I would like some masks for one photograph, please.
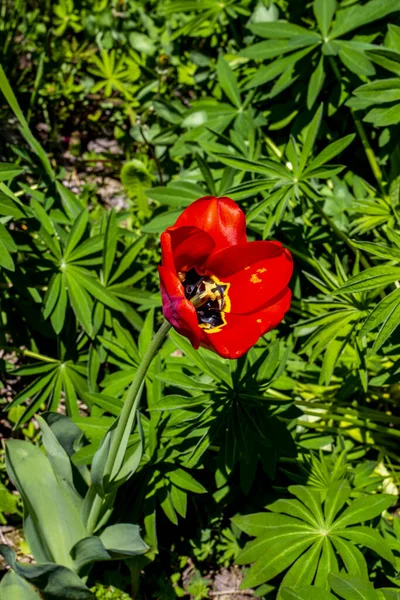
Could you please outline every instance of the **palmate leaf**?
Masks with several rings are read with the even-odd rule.
[[[284,600],[335,600],[335,596],[334,596],[329,592],[321,587],[315,586],[309,586],[297,585],[294,587],[283,587],[281,590],[281,599]]]
[[[263,513],[235,518],[233,523],[248,534],[257,536],[255,540],[248,543],[238,556],[239,564],[254,562],[243,582],[243,587],[259,585],[271,579],[284,570],[290,567],[282,581],[278,598],[282,598],[283,588],[304,583],[312,583],[315,578],[319,585],[326,586],[326,577],[329,572],[338,572],[338,557],[349,574],[364,577],[367,571],[366,560],[354,544],[359,544],[369,548],[393,564],[395,559],[386,540],[374,529],[365,526],[349,527],[348,526],[368,520],[377,516],[393,502],[393,497],[384,494],[362,497],[343,510],[351,490],[347,480],[340,479],[332,483],[327,490],[325,501],[322,503],[320,494],[310,486],[295,485],[290,487],[288,491],[297,496],[297,500],[290,500],[281,499],[266,508],[275,514]]]

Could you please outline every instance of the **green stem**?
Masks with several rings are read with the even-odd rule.
[[[171,326],[168,321],[164,321],[158,331],[154,336],[144,355],[131,385],[129,389],[121,412],[116,422],[116,426],[113,432],[108,456],[104,470],[104,474],[112,476],[114,475],[116,460],[124,436],[126,425],[131,415],[138,410],[141,396],[140,391],[143,382],[151,363],[161,346]],[[87,523],[87,529],[90,535],[94,532],[99,521],[104,501],[97,493],[92,504]]]
[[[359,135],[364,148],[364,150],[373,173],[378,185],[380,191],[384,200],[387,198],[384,187],[383,174],[374,152],[370,144],[367,136],[362,122],[353,110],[351,112],[354,120],[357,131]]]
[[[34,352],[29,350],[21,350],[20,348],[11,346],[0,345],[0,350],[3,350],[7,352],[14,352],[29,357],[37,359],[43,362],[54,363],[59,363],[60,361],[56,359]]]

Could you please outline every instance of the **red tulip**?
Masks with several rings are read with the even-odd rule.
[[[222,357],[235,359],[240,357],[256,343],[260,337],[278,325],[290,307],[291,292],[287,286],[292,274],[293,265],[290,252],[278,242],[266,241],[247,242],[245,215],[233,200],[227,198],[204,197],[197,200],[184,210],[173,227],[168,227],[161,236],[162,264],[159,268],[164,316],[178,332],[189,339],[195,349],[202,346],[214,351]]]

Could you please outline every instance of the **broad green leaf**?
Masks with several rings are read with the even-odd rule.
[[[320,539],[313,544],[305,553],[303,553],[287,572],[284,577],[281,584],[282,587],[291,586],[306,585],[311,584],[314,578],[316,571],[319,559],[324,538],[320,535]]]
[[[0,545],[0,552],[18,576],[32,582],[39,590],[45,594],[47,598],[62,598],[66,600],[93,600],[93,595],[75,572],[59,564],[44,562],[36,564],[25,564],[17,562],[14,551],[9,547],[5,545]],[[28,596],[24,596],[24,600],[30,600]]]
[[[6,163],[0,163],[0,182],[7,181],[12,179],[17,176],[23,172],[23,169],[17,165]]]
[[[225,154],[226,155],[219,155],[218,159],[223,163],[241,170],[259,173],[274,179],[281,179],[290,182],[292,178],[288,171],[278,163],[266,159],[257,162],[238,156],[229,155]]]
[[[375,108],[368,112],[366,116],[364,117],[364,121],[373,123],[377,127],[383,127],[396,124],[400,121],[400,105],[398,104],[389,108]]]
[[[140,535],[140,528],[136,525],[128,523],[121,523],[109,526],[101,533],[100,538],[107,551],[116,555],[117,556],[134,556],[143,554],[148,550],[148,546],[143,541]]]
[[[345,480],[340,480],[331,484],[328,489],[324,505],[324,513],[327,526],[330,526],[336,515],[342,508],[346,502],[350,494],[351,490],[349,483]]]
[[[353,30],[359,27],[375,21],[384,17],[393,12],[400,10],[397,0],[371,0],[364,5],[354,5],[342,11],[333,28],[330,34],[330,39],[334,39],[340,37]]]
[[[328,577],[329,573],[333,572],[335,573],[339,571],[338,561],[333,547],[330,539],[326,536],[323,541],[323,546],[321,556],[318,565],[317,571],[314,582],[314,585],[318,587],[327,588],[328,586]]]
[[[221,87],[226,95],[235,106],[238,110],[241,106],[241,98],[240,91],[238,85],[236,76],[230,66],[225,60],[222,54],[220,54],[218,60],[217,65],[217,69],[218,79]]]
[[[335,530],[335,534],[346,538],[354,543],[363,545],[371,549],[386,560],[394,565],[395,559],[389,547],[387,542],[378,532],[378,531],[370,527],[362,526],[357,526],[355,527],[349,527],[342,530],[341,529]]]
[[[263,553],[262,557],[252,566],[246,575],[241,585],[242,590],[249,587],[254,587],[270,580],[284,570],[296,560],[315,540],[315,535],[303,536],[298,541],[294,542],[291,538],[279,541],[275,544],[271,544],[267,554]]]
[[[44,302],[43,316],[46,320],[53,311],[59,297],[60,293],[60,288],[62,284],[62,277],[61,272],[53,275],[50,281],[48,289],[45,295]]]
[[[310,35],[310,31],[307,29],[289,22],[281,20],[278,21],[249,24],[249,29],[255,34],[261,37],[277,39],[286,39],[296,37],[302,35]],[[320,36],[318,34],[314,34],[316,40],[318,40]]]
[[[366,561],[363,555],[360,551],[354,544],[334,535],[330,535],[330,539],[337,551],[348,573],[354,576],[361,577],[361,578],[368,577],[368,569]]]
[[[98,300],[110,308],[118,311],[125,312],[126,309],[124,303],[117,298],[114,294],[99,282],[99,281],[83,270],[77,267],[70,266],[66,271],[69,282],[73,277],[77,284],[85,289]]]
[[[68,236],[64,253],[64,260],[67,261],[73,251],[79,243],[86,229],[88,221],[89,215],[88,209],[84,208],[76,219],[74,223]]]
[[[394,502],[394,496],[387,494],[377,494],[364,497],[354,500],[350,506],[344,511],[334,523],[332,527],[334,530],[345,527],[372,519],[380,515],[385,510],[389,508]]]
[[[118,229],[116,219],[116,215],[113,209],[109,214],[107,222],[106,230],[104,239],[103,262],[103,270],[102,275],[104,284],[107,285],[112,267],[115,257],[117,247],[118,235]]]
[[[285,587],[281,588],[281,596],[282,600],[337,600],[331,593],[324,589],[319,587],[313,586],[296,586],[294,587]]]
[[[271,59],[296,49],[315,44],[316,39],[314,34],[310,34],[296,36],[288,39],[280,40],[274,39],[257,43],[247,47],[240,52],[240,56],[256,60],[264,60]]]
[[[309,176],[311,172],[328,162],[335,157],[351,144],[351,143],[355,137],[355,134],[351,134],[341,139],[336,141],[329,145],[319,154],[314,158],[303,173],[303,177]]]
[[[315,45],[312,45],[305,48],[286,57],[274,61],[269,65],[260,67],[253,78],[245,89],[248,90],[262,85],[271,81],[282,74],[283,72],[292,67],[314,49]]]
[[[205,493],[208,491],[199,483],[186,471],[182,469],[176,469],[167,471],[166,475],[171,481],[174,485],[184,490],[189,491],[196,493]]]
[[[10,440],[6,447],[6,460],[7,470],[23,499],[25,511],[25,532],[28,543],[37,560],[41,562],[53,562],[73,570],[73,562],[70,556],[70,550],[77,541],[86,535],[85,529],[80,519],[79,512],[75,504],[65,492],[64,488],[58,481],[48,458],[35,446],[28,442],[17,440]],[[36,477],[39,472],[41,477]]]
[[[313,5],[314,14],[316,18],[319,29],[324,39],[328,34],[332,20],[336,11],[337,5],[336,0],[314,0]]]
[[[349,279],[341,288],[333,293],[335,294],[361,292],[380,287],[384,287],[400,279],[400,267],[383,266],[379,266],[370,268]]]
[[[249,535],[256,536],[263,536],[263,539],[267,539],[267,534],[273,538],[282,534],[286,535],[291,530],[306,533],[308,533],[314,530],[310,525],[299,520],[286,515],[280,514],[263,512],[247,515],[239,516],[232,518],[232,522],[243,531]]]
[[[397,288],[378,303],[365,321],[363,326],[360,332],[360,336],[364,336],[373,329],[381,325],[381,327],[374,341],[373,347],[373,351],[377,352],[398,326],[400,317],[400,289]]]
[[[47,174],[51,180],[55,180],[55,175],[48,158],[42,147],[33,135],[19,105],[15,95],[12,89],[1,65],[0,66],[0,89],[10,107],[19,123],[22,135],[40,159]]]
[[[64,274],[68,288],[68,293],[71,304],[75,314],[78,320],[84,328],[87,333],[91,335],[93,325],[92,324],[92,317],[93,303],[88,293],[87,292],[76,279],[74,274],[68,269]]]
[[[321,505],[321,498],[319,492],[307,486],[297,485],[293,485],[288,488],[289,492],[297,497],[312,513],[315,517],[318,522],[322,525],[324,522]]]
[[[33,587],[26,582],[23,578],[19,576],[13,571],[10,571],[3,576],[0,585],[0,596],[2,600],[39,600],[39,596],[35,591]]]
[[[374,62],[386,69],[397,75],[400,75],[400,53],[396,52],[386,49],[378,49],[376,50],[367,50],[366,53],[369,58]]]
[[[344,574],[330,574],[329,579],[332,590],[345,600],[379,600],[379,597],[372,584],[367,580]]]
[[[311,110],[321,91],[323,84],[325,80],[324,57],[321,56],[320,60],[310,79],[308,88],[307,97],[307,106],[308,110]]]
[[[50,316],[50,320],[53,327],[56,333],[60,333],[64,325],[65,320],[65,316],[68,302],[67,287],[67,281],[64,273],[60,283],[60,291],[56,306],[55,307]]]
[[[307,129],[303,146],[299,161],[299,172],[302,173],[304,169],[308,159],[310,156],[317,136],[321,121],[323,112],[323,106],[322,103],[317,110],[310,124]]]
[[[315,514],[307,507],[302,503],[295,499],[286,499],[282,498],[267,506],[266,508],[271,511],[275,513],[285,513],[294,517],[298,518],[315,527],[318,527],[319,523],[317,519]]]

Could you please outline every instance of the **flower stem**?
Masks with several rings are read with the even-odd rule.
[[[117,465],[117,456],[119,451],[125,434],[126,426],[132,416],[132,412],[136,414],[139,407],[141,395],[140,393],[142,384],[152,361],[160,348],[172,325],[167,321],[164,322],[154,336],[144,355],[131,385],[129,389],[120,414],[117,419],[110,445],[108,456],[104,469],[104,474],[111,478],[116,476],[122,464]],[[105,498],[104,500],[97,493],[91,507],[87,523],[87,529],[90,535],[94,532],[98,524]]]

